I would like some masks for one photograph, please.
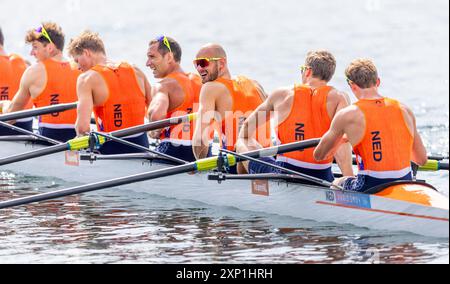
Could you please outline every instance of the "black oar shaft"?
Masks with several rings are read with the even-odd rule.
[[[37,137],[38,138],[43,141],[47,142],[54,145],[60,144],[61,142],[55,140],[41,135],[21,128],[14,125],[12,125],[2,121],[0,121],[0,126],[2,126],[23,134]]]
[[[10,113],[0,115],[0,121],[6,121],[15,120],[32,117],[47,114],[61,112],[77,108],[77,102],[73,102],[75,103],[62,104],[54,105],[46,107],[35,109],[21,111]]]
[[[97,132],[93,132],[94,134],[99,135],[116,142],[142,151],[147,152],[166,158],[166,159],[176,163],[177,164],[187,164],[188,162],[166,154],[158,152],[142,146],[133,143],[113,136],[112,135],[104,134]]]
[[[0,202],[0,209],[2,209],[51,199],[103,189],[133,183],[179,174],[197,171],[207,171],[218,167],[218,157],[212,157],[183,165],[165,168],[158,170],[146,173],[114,179],[96,183],[84,185],[80,186],[32,196]],[[304,141],[278,147],[272,147],[270,153],[286,153],[283,151],[291,151],[304,149],[313,147],[319,142],[310,140],[308,141]],[[268,153],[267,150],[260,150],[243,154],[245,155],[257,157],[264,157]],[[230,158],[234,158],[231,154]]]
[[[90,184],[60,190],[47,193],[39,194],[27,197],[12,200],[3,202],[0,202],[0,209],[22,205],[37,202],[63,197],[71,195],[84,193],[97,190],[119,186],[127,184],[135,183],[164,177],[188,172],[197,170],[194,162],[189,164],[162,169],[151,172],[129,176],[106,181]]]
[[[289,144],[281,145],[264,149],[257,150],[246,153],[244,155],[252,158],[271,157],[275,156],[278,154],[282,153],[286,153],[295,151],[299,149],[299,142],[295,142]],[[311,140],[307,140],[300,142],[302,146],[302,149],[305,149],[315,147],[320,143],[320,139],[309,139]]]
[[[68,150],[68,146],[65,142],[64,144],[55,145],[32,151],[0,159],[0,166],[22,161],[39,157],[53,154],[61,152]]]
[[[110,135],[116,137],[121,138],[119,137],[124,137],[153,130],[158,129],[164,128],[168,126],[178,124],[183,122],[188,121],[188,116],[183,116],[181,117],[177,117],[163,120],[149,123],[141,126],[135,127],[129,129],[125,129],[117,131],[110,133]]]
[[[155,122],[148,123],[141,126],[138,126],[110,133],[113,136],[119,138],[137,134],[149,131],[166,127],[171,125],[180,123],[185,121],[189,121],[189,117],[192,117],[192,115],[188,115],[186,116],[172,118]],[[43,149],[40,149],[21,154],[16,155],[0,159],[0,166],[35,158],[56,153],[65,151],[70,149],[69,142],[63,144],[52,146],[47,147]]]
[[[221,150],[221,151],[235,156],[239,158],[239,161],[247,161],[245,160],[251,161],[265,165],[284,172],[287,173],[299,176],[305,179],[320,185],[329,187],[333,186],[333,184],[327,181],[314,177],[289,169],[273,164],[253,158],[247,155],[242,155],[231,151],[225,150]]]

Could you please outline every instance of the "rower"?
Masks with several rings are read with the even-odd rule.
[[[75,66],[64,58],[62,52],[64,48],[65,36],[61,28],[55,23],[48,22],[42,24],[39,28],[31,30],[26,34],[26,42],[32,45],[31,55],[37,59],[37,63],[28,68],[23,75],[18,91],[11,103],[5,112],[13,112],[25,109],[31,99],[35,107],[39,108],[51,105],[76,102],[76,82],[77,78],[80,73]],[[76,111],[71,110],[63,112],[50,114],[41,116],[39,120],[39,133],[49,138],[63,142],[73,139],[76,135],[75,129]]]
[[[419,165],[425,165],[427,161],[427,154],[421,138],[417,130],[415,116],[409,108],[396,100],[384,97],[379,92],[380,80],[374,63],[368,59],[357,59],[350,64],[346,71],[347,82],[358,100],[355,104],[344,109],[337,114],[332,123],[331,129],[326,133],[315,151],[314,156],[318,161],[331,158],[339,144],[350,142],[353,146],[356,155],[359,173],[356,177],[346,177],[336,180],[335,184],[340,185],[347,190],[362,192],[378,185],[400,180],[412,181],[411,161]]]
[[[308,52],[305,64],[301,67],[302,79],[302,84],[297,84],[292,87],[281,88],[273,92],[269,97],[249,118],[244,124],[237,149],[241,153],[261,148],[254,138],[254,128],[267,122],[261,119],[261,114],[269,120],[271,112],[274,113],[275,132],[278,137],[278,144],[286,144],[321,137],[330,127],[331,121],[337,112],[349,105],[348,95],[328,85],[335,72],[336,66],[336,60],[330,52],[322,50]],[[279,155],[274,158],[262,158],[265,162],[277,165],[330,182],[334,180],[333,174],[331,170],[333,157],[329,157],[326,161],[318,162],[313,158],[313,148],[302,151],[298,151]],[[350,144],[344,144],[335,155],[335,159],[344,175],[353,175],[351,149]],[[278,173],[277,169],[253,162],[242,163],[250,174],[268,173]]]
[[[0,101],[0,113],[2,113],[2,109],[8,108],[10,102],[13,98],[19,88],[21,78],[26,69],[30,65],[20,55],[14,54],[7,54],[4,48],[4,35],[0,26]],[[23,129],[30,131],[32,131],[33,118],[25,118],[27,119],[18,120],[14,125]],[[0,126],[0,136],[6,136],[19,135],[22,133]],[[32,106],[31,101],[27,105],[26,109],[30,109]]]
[[[203,85],[200,94],[199,110],[193,140],[193,148],[195,156],[199,159],[206,157],[208,152],[208,146],[211,140],[210,133],[210,129],[211,121],[221,124],[219,135],[221,147],[230,150],[234,150],[240,127],[246,118],[264,101],[267,96],[263,89],[257,82],[242,76],[232,79],[227,62],[228,60],[224,49],[220,45],[214,44],[208,44],[200,49],[194,62],[195,67],[202,78]],[[270,125],[266,125],[266,127],[262,129],[259,142],[266,147],[270,146]],[[234,167],[231,172],[237,171]]]
[[[199,92],[201,87],[201,80],[199,76],[189,73],[185,73],[180,65],[181,61],[182,51],[179,43],[172,38],[164,36],[160,36],[150,42],[147,54],[148,59],[146,64],[153,72],[154,77],[161,80],[154,85],[151,104],[148,110],[148,117],[150,121],[156,121],[172,117],[182,116],[197,112]],[[162,130],[153,131],[149,133],[150,137],[161,141],[156,150],[161,153],[167,154],[180,159],[191,162],[196,160],[192,150],[193,122],[187,122],[182,124],[172,126]]]
[[[108,60],[103,42],[99,35],[90,31],[85,31],[71,41],[68,49],[69,53],[84,73],[79,78],[77,83],[78,107],[78,115],[76,126],[77,136],[83,136],[89,134],[91,130],[91,115],[94,111],[98,132],[111,132],[144,124],[146,108],[151,100],[151,87],[144,73],[136,67],[124,62],[116,63]],[[104,144],[98,151],[103,155],[142,152],[134,148],[114,141],[110,141]],[[149,144],[146,133],[142,133],[132,136],[126,137],[126,141],[148,148]]]

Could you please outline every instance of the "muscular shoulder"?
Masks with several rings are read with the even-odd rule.
[[[37,76],[41,76],[47,73],[46,72],[45,66],[44,64],[39,62],[28,67],[23,75],[29,77]]]
[[[78,80],[78,84],[86,84],[90,85],[99,84],[103,82],[102,77],[99,73],[93,70],[89,70],[79,75]]]
[[[229,92],[226,86],[220,82],[212,81],[213,82],[208,82],[204,84],[203,84],[201,93],[206,93],[212,95],[220,95],[229,94]]]
[[[333,88],[328,94],[328,101],[333,102],[334,102],[337,104],[341,103],[345,103],[346,105],[350,105],[351,101],[349,95],[346,93],[337,89]]]
[[[399,103],[401,109],[406,122],[410,128],[413,128],[415,126],[416,122],[415,116],[412,110],[407,106],[401,103]]]
[[[144,72],[139,68],[135,65],[132,65],[133,68],[136,76],[138,80],[146,80],[146,76]]]
[[[277,89],[271,93],[268,99],[269,102],[274,105],[278,105],[283,103],[287,101],[293,97],[294,93],[294,91],[292,87],[283,87],[278,89]]]
[[[356,105],[352,104],[344,108],[337,112],[336,117],[341,120],[348,124],[353,123],[351,124],[355,123],[358,124],[364,122],[364,114]]]

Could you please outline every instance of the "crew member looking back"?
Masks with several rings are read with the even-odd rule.
[[[72,103],[77,101],[76,90],[76,82],[80,73],[75,66],[64,58],[62,52],[64,47],[65,37],[61,29],[57,24],[48,22],[42,24],[39,28],[31,30],[27,33],[26,42],[32,45],[31,55],[37,59],[37,63],[28,68],[23,75],[19,89],[6,112],[13,112],[25,109],[31,99],[35,107],[37,108],[66,103]],[[41,135],[63,142],[73,139],[76,135],[75,129],[76,113],[75,109],[68,111],[44,115],[39,118],[39,131]]]
[[[71,41],[68,49],[70,54],[84,73],[78,78],[77,91],[79,103],[78,108],[78,117],[76,123],[77,136],[87,135],[91,131],[90,127],[91,115],[94,111],[98,131],[107,133],[144,124],[146,109],[151,100],[151,87],[144,73],[137,68],[125,62],[117,63],[108,60],[103,42],[97,33],[86,31]],[[143,152],[135,148],[112,141],[104,144],[99,150],[101,154],[117,154]],[[146,132],[125,138],[125,140],[146,147],[150,146]]]

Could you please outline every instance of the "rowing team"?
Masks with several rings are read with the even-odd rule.
[[[333,159],[337,162],[345,178],[333,181],[348,190],[361,191],[387,182],[412,179],[411,161],[421,166],[427,162],[426,151],[416,127],[415,117],[409,108],[395,100],[381,96],[378,91],[380,80],[373,62],[367,59],[356,59],[346,69],[347,82],[358,101],[352,105],[347,94],[328,85],[335,72],[336,60],[330,52],[322,50],[309,52],[301,69],[302,83],[279,89],[268,95],[257,82],[244,76],[232,77],[228,67],[228,58],[223,48],[216,44],[208,44],[200,49],[193,63],[199,75],[184,72],[180,65],[182,53],[180,45],[170,37],[162,36],[151,41],[147,53],[147,65],[159,81],[152,87],[143,72],[126,62],[115,63],[107,58],[104,44],[98,34],[88,31],[71,40],[68,51],[74,62],[64,60],[63,53],[65,38],[61,28],[56,23],[43,23],[40,27],[27,32],[26,40],[32,47],[31,55],[37,59],[37,64],[30,66],[18,55],[7,55],[3,49],[4,39],[0,29],[0,92],[4,114],[30,108],[78,101],[78,110],[40,116],[39,129],[41,135],[64,142],[77,136],[84,136],[90,132],[91,115],[94,113],[98,129],[105,133],[143,124],[146,117],[152,121],[198,112],[196,121],[148,133],[153,138],[161,140],[157,151],[187,161],[192,161],[210,156],[214,129],[219,133],[221,147],[241,153],[271,146],[272,122],[278,143],[283,144],[320,137],[323,137],[317,148],[264,158],[266,162],[332,182],[334,178],[331,170]],[[258,163],[246,162],[229,171],[243,173],[273,173],[275,169]],[[103,154],[130,153],[136,149],[111,141],[98,149]],[[126,138],[126,140],[145,147],[149,146],[147,133]],[[32,120],[15,121],[16,126],[32,131]],[[357,157],[358,173],[354,176],[352,165],[352,148]],[[15,135],[6,128],[0,128],[1,135]]]

